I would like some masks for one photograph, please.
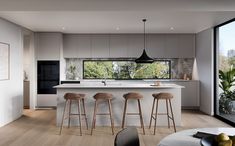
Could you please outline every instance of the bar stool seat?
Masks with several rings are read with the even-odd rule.
[[[124,110],[123,114],[122,127],[123,128],[124,128],[126,115],[139,115],[140,117],[141,128],[143,128],[143,134],[145,134],[145,132],[143,120],[142,112],[141,108],[140,99],[144,98],[142,97],[144,96],[139,93],[135,92],[130,92],[128,93],[123,95],[123,96],[125,100]],[[129,99],[130,101],[130,99],[135,100],[137,100],[138,104],[138,106],[139,112],[137,113],[126,113],[127,109],[127,104]]]
[[[88,124],[87,120],[85,107],[85,103],[84,98],[85,100],[85,94],[75,93],[67,93],[64,95],[64,99],[66,100],[63,113],[62,120],[60,128],[60,133],[58,134],[61,134],[63,127],[64,120],[68,118],[68,129],[70,126],[70,118],[73,116],[78,116],[79,118],[80,131],[80,135],[82,135],[82,129],[81,116],[85,116],[86,126],[88,130]],[[71,113],[71,109],[72,101],[77,101],[78,109],[78,114],[73,114]],[[68,117],[65,117],[66,108],[68,107],[69,108],[68,115]],[[83,109],[83,113],[80,112],[82,112],[81,109],[81,105],[80,103],[82,102]]]
[[[128,93],[123,95],[124,98],[127,99],[141,99],[144,97],[139,93],[134,92],[130,92]]]
[[[93,129],[95,128],[96,120],[96,115],[108,115],[110,116],[111,126],[112,133],[114,136],[114,124],[113,120],[112,107],[111,100],[113,97],[113,95],[109,93],[96,93],[93,97],[95,100],[95,105],[94,110],[93,121],[91,131],[91,136],[93,133]],[[99,101],[106,101],[108,102],[109,112],[110,113],[97,113],[98,109],[98,105]]]
[[[152,120],[153,119],[155,120],[154,127],[154,136],[156,132],[156,130],[157,116],[160,115],[167,115],[168,124],[168,128],[170,128],[170,122],[169,120],[171,119],[173,123],[175,133],[176,131],[176,130],[174,118],[172,107],[171,100],[173,97],[174,96],[170,93],[164,92],[160,92],[162,93],[156,93],[152,94],[153,98],[154,98],[153,103],[151,115],[150,119],[150,123],[149,128],[151,128]],[[158,104],[159,100],[165,100],[166,102],[166,107],[167,113],[158,113]],[[168,103],[168,101],[170,105],[171,117],[169,114]],[[156,110],[156,111],[154,114],[155,103],[157,99]]]
[[[109,93],[98,93],[96,94],[95,94],[93,98],[97,100],[106,100],[114,98],[113,97],[113,95]]]

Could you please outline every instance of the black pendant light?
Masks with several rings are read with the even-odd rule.
[[[144,47],[143,52],[141,56],[134,61],[137,63],[153,63],[154,61],[154,59],[153,59],[147,55],[146,50],[145,52],[146,46],[146,40],[145,27],[146,19],[141,20],[144,22]]]

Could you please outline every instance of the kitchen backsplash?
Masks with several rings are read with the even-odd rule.
[[[176,58],[172,59],[168,59],[166,60],[171,60],[171,78],[174,79],[192,79],[193,66],[194,60],[193,58]],[[82,59],[72,58],[67,58],[65,59],[66,63],[66,67],[65,71],[66,79],[69,80],[75,80],[82,79],[83,77],[82,72],[83,74],[82,67],[83,69],[83,64]]]

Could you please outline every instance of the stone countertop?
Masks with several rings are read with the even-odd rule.
[[[182,86],[175,84],[165,84],[165,83],[158,86],[157,85],[149,84],[134,84],[118,83],[109,83],[108,81],[106,86],[103,85],[105,84],[99,83],[91,84],[87,83],[81,84],[63,84],[55,86],[53,87],[58,89],[61,88],[121,88],[119,89],[126,88],[145,88],[150,89],[159,88],[163,89],[164,88],[184,88],[184,86]]]

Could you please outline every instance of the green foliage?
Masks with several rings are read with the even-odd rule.
[[[228,71],[225,71],[219,70],[219,75],[220,83],[219,87],[223,90],[224,93],[228,93],[230,92],[230,88],[234,85],[235,77],[235,68],[231,67]]]
[[[219,76],[220,82],[219,87],[224,91],[220,94],[219,105],[219,110],[221,113],[230,114],[232,112],[233,108],[233,106],[231,102],[233,100],[235,100],[235,90],[231,91],[231,87],[234,86],[235,78],[235,67],[234,69],[232,65],[228,71],[225,71],[219,70]]]
[[[169,69],[170,71],[169,65],[170,67],[169,62],[165,61],[157,61],[151,64],[136,64],[135,62],[131,61],[85,61],[84,64],[84,76],[85,78],[94,79],[106,78],[119,79],[136,79],[153,78],[162,79],[166,78],[170,78],[170,74]]]

